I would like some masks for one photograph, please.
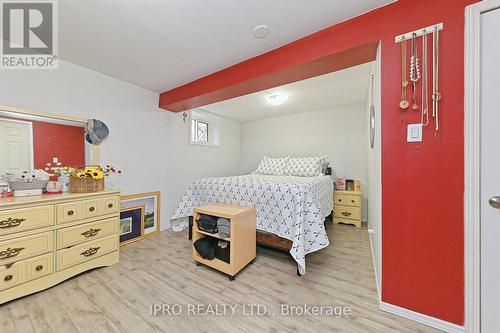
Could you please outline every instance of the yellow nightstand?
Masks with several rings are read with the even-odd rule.
[[[338,223],[353,224],[357,227],[361,227],[361,218],[362,196],[362,192],[358,191],[349,191],[335,190],[333,198],[334,202],[334,223]]]

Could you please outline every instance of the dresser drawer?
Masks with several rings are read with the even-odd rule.
[[[19,261],[31,257],[47,253],[52,251],[54,246],[53,231],[15,239],[7,241],[0,242],[0,265],[4,265],[10,263]]]
[[[103,215],[116,213],[119,211],[120,201],[119,203],[119,198],[118,196],[114,196],[112,197],[108,197],[101,199],[101,212]]]
[[[341,206],[337,206],[336,204],[335,209],[335,216],[336,218],[349,219],[359,220],[361,217],[361,210],[359,207]]]
[[[57,251],[57,271],[60,271],[78,264],[94,259],[103,255],[118,250],[118,235],[112,235],[100,239],[74,246],[70,248],[64,249]]]
[[[57,205],[57,223],[61,224],[73,222],[80,220],[92,218],[119,212],[119,201],[118,196],[99,198],[74,202],[65,203]]]
[[[57,215],[57,224],[62,224],[77,221],[84,218],[83,208],[83,204],[82,200],[77,202],[72,202],[60,204],[56,205]]]
[[[8,268],[4,266],[0,266],[0,291],[13,287],[22,283],[26,282],[26,266],[25,262],[20,262],[14,264]]]
[[[334,197],[334,204],[337,205],[341,205],[357,207],[361,207],[361,197],[357,196],[353,196],[344,194],[338,195],[340,194],[336,194]]]
[[[64,248],[85,242],[91,240],[96,239],[113,234],[117,234],[118,230],[118,218],[111,218],[100,221],[62,229],[57,231],[57,245],[58,249]]]
[[[0,211],[0,236],[16,232],[24,231],[51,226],[54,224],[54,206],[49,205],[47,206],[43,206],[18,209],[4,211]]]
[[[100,209],[101,203],[102,200],[98,199],[94,199],[92,200],[88,200],[82,201],[82,207],[83,209],[82,214],[82,218],[85,219],[96,217],[102,214]]]
[[[54,256],[52,252],[48,254],[26,260],[26,275],[27,281],[35,280],[36,279],[53,273],[54,269],[53,270],[54,262]]]
[[[41,256],[18,262],[8,267],[4,266],[0,267],[0,291],[13,287],[20,284],[34,280],[53,273],[53,269],[54,257],[52,253],[49,253]]]

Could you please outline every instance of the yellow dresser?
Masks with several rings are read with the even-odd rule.
[[[82,272],[93,268],[112,265],[119,261],[119,222],[120,192],[115,190],[107,190],[96,193],[62,194],[0,199],[0,304],[48,288]]]
[[[361,227],[361,217],[362,197],[362,193],[359,191],[345,191],[335,190],[334,193],[334,222],[337,223],[353,224],[358,227]]]

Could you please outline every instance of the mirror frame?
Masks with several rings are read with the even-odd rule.
[[[53,119],[82,124],[84,127],[88,121],[86,119],[78,118],[43,112],[29,110],[10,107],[0,105],[0,116],[2,112],[3,113],[12,114],[14,118],[16,114],[19,115],[37,117]],[[92,145],[91,160],[90,164],[95,165],[99,165],[100,157],[100,149],[98,145]]]

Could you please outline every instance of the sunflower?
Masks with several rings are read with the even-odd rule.
[[[103,171],[98,169],[94,168],[94,170],[92,170],[90,174],[93,179],[98,180],[103,178],[104,176]]]
[[[88,175],[83,171],[79,171],[81,172],[77,172],[75,175],[76,178],[81,178],[81,179],[86,177]]]

